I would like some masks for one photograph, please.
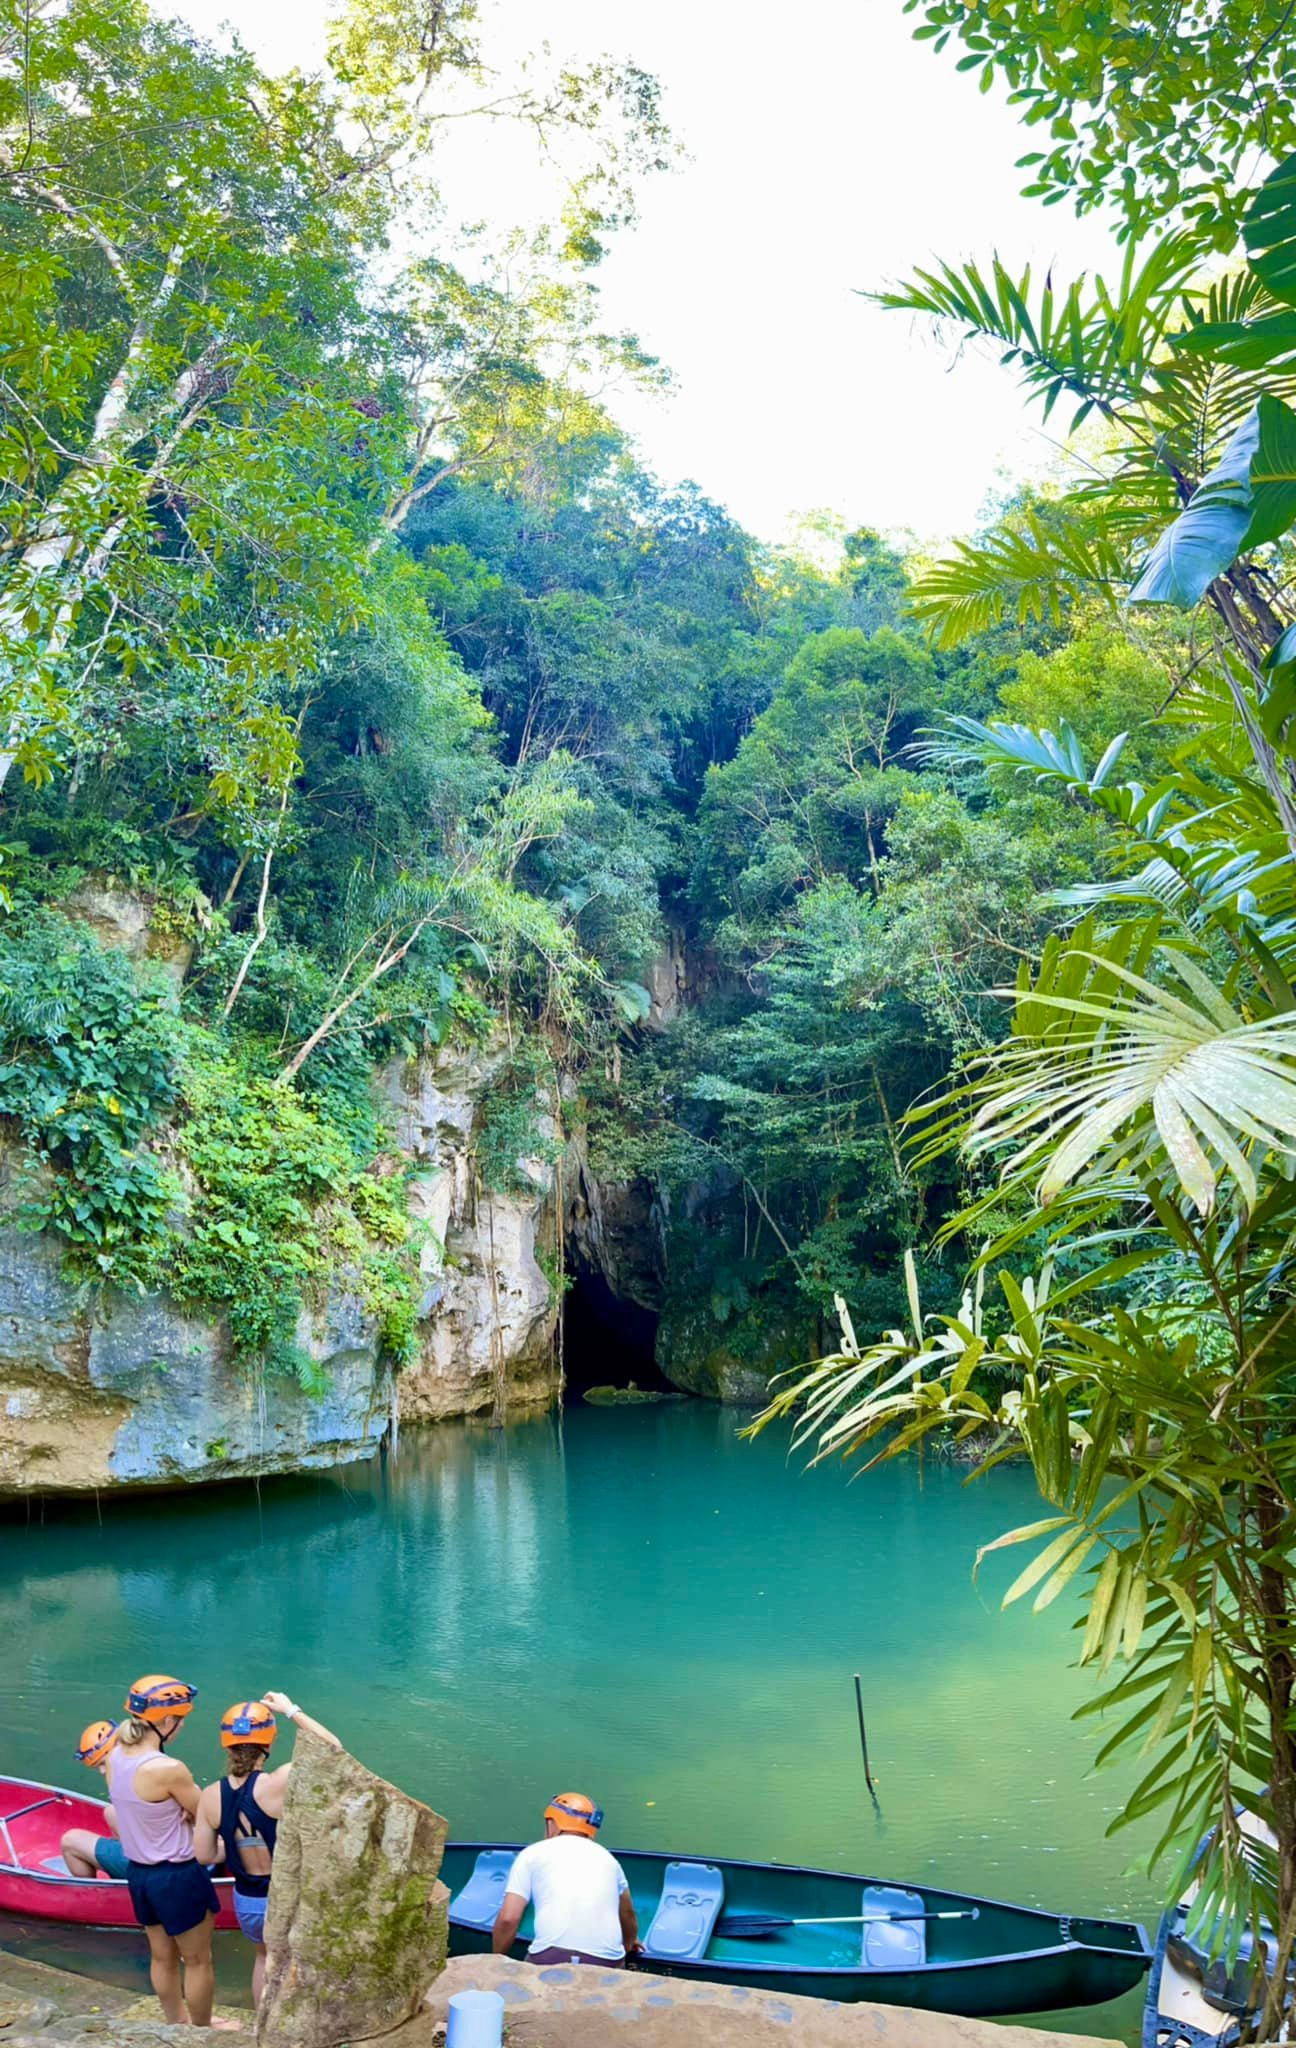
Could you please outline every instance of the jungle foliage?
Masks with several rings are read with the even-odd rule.
[[[1287,22],[1252,10],[1229,45],[1197,30],[1229,10],[1172,10],[1156,31],[1157,69],[1177,34],[1191,45],[1162,82],[1150,72],[1153,34],[1118,11],[1030,19],[1008,8],[928,7],[928,29],[960,33],[984,79],[995,62],[1060,144],[1038,173],[1041,196],[1123,204],[1131,231],[1120,281],[1038,289],[999,264],[943,264],[884,297],[992,345],[1044,408],[1071,408],[1071,458],[1060,487],[920,574],[913,607],[946,648],[1009,620],[1066,622],[1082,602],[1135,632],[1160,673],[1161,703],[1131,731],[1118,666],[1106,697],[1075,692],[1063,651],[1051,700],[1028,661],[1002,696],[1003,718],[957,710],[919,745],[922,767],[1058,795],[1110,828],[1094,878],[1051,891],[1050,930],[1000,985],[1007,1032],[970,1051],[907,1115],[903,1156],[915,1174],[958,1162],[963,1189],[935,1235],[971,1267],[959,1305],[934,1303],[911,1256],[906,1312],[883,1338],[862,1340],[842,1298],[840,1350],[789,1378],[757,1426],[799,1410],[795,1435],[819,1457],[889,1459],[950,1430],[978,1449],[977,1471],[1026,1456],[1051,1514],[989,1545],[1036,1545],[1004,1599],[1081,1597],[1080,1658],[1100,1674],[1101,1761],[1138,1759],[1135,1784],[1112,1828],[1149,1820],[1168,1896],[1178,1894],[1208,1829],[1190,1924],[1204,1946],[1236,1958],[1245,1928],[1270,1941],[1256,1940],[1240,2039],[1284,2036],[1296,1943],[1296,1611],[1291,1248],[1296,1227],[1296,1001],[1290,976],[1296,909],[1292,747],[1292,279],[1296,271],[1296,161],[1274,89],[1293,61]],[[1094,111],[1081,145],[1060,98],[1066,82]],[[1281,145],[1282,161],[1248,190],[1251,151]],[[1178,125],[1161,93],[1172,90],[1201,119]],[[1240,1805],[1266,1824],[1260,1841],[1239,1826]],[[1176,608],[1184,625],[1170,632],[1149,606]],[[1209,260],[1216,243],[1234,259],[1223,275]]]
[[[651,78],[611,64],[498,78],[472,4],[351,5],[320,74],[275,78],[132,3],[0,0],[0,498],[1,1110],[10,1219],[57,1235],[79,1281],[171,1291],[226,1318],[241,1358],[311,1378],[299,1317],[345,1271],[398,1365],[415,1343],[419,1246],[376,1075],[453,1042],[502,1060],[477,1138],[484,1185],[531,1186],[578,1117],[599,1176],[649,1182],[666,1222],[666,1295],[740,1361],[821,1349],[835,1296],[891,1335],[836,1352],[774,1404],[821,1453],[889,1455],[950,1429],[1031,1460],[1051,1513],[1013,1595],[1084,1591],[1083,1655],[1106,1673],[1110,1755],[1148,1751],[1126,1818],[1157,1814],[1172,1888],[1202,1827],[1217,1824],[1200,1910],[1278,1929],[1282,1966],[1254,2019],[1272,2037],[1296,1935],[1296,1744],[1290,1432],[1293,1227],[1296,627],[1288,587],[1296,503],[1296,197],[1285,15],[1219,3],[1166,15],[1156,45],[1122,12],[922,0],[925,28],[1052,129],[1039,196],[1117,205],[1127,233],[1121,276],[1063,287],[988,264],[941,263],[884,297],[993,348],[1073,437],[1057,487],[1018,494],[945,562],[908,562],[873,528],[840,531],[831,565],[760,544],[698,491],[646,475],[613,418],[616,380],[660,377],[632,336],[603,331],[593,273],[601,247],[672,152]],[[471,237],[446,220],[435,182],[439,126],[458,118],[522,122],[563,175],[548,223]],[[136,958],[95,936],[93,905],[115,895],[147,907]],[[1271,1824],[1277,1855],[1249,1849],[1231,1817],[1240,1796]]]

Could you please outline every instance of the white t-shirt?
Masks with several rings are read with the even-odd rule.
[[[592,1838],[563,1833],[528,1846],[519,1853],[510,1870],[505,1890],[534,1904],[534,1930],[530,1948],[539,1954],[553,1947],[619,1961],[625,1954],[619,1919],[619,1898],[629,1887],[620,1863]]]

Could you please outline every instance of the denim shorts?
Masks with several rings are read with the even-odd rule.
[[[127,1880],[129,1869],[128,1859],[119,1839],[111,1837],[96,1838],[94,1852],[96,1865],[110,1879]]]
[[[255,1896],[242,1893],[236,1886],[233,1891],[233,1903],[240,1930],[249,1940],[259,1944],[264,1943],[264,1931],[268,1902],[268,1895]]]

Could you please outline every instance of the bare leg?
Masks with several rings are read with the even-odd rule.
[[[68,1869],[72,1875],[81,1878],[94,1878],[96,1874],[95,1845],[97,1838],[93,1831],[77,1828],[66,1831],[61,1840],[60,1849]]]
[[[254,2005],[259,2008],[263,1994],[267,1955],[265,1943],[257,1943],[256,1947],[252,1981]]]
[[[175,1940],[166,1934],[161,1925],[150,1925],[145,1929],[150,1951],[150,1975],[153,1988],[161,2003],[165,2019],[171,2024],[184,2024],[188,2018],[182,1988],[180,1960],[181,1952]]]
[[[208,1912],[200,1925],[175,1938],[184,1966],[184,1993],[191,2024],[200,2027],[210,2027],[214,1994],[214,1969],[212,1951],[213,1916]]]

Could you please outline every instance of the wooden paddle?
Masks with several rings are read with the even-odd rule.
[[[772,1915],[742,1914],[723,1916],[718,1920],[714,1932],[719,1937],[743,1939],[769,1935],[786,1928],[813,1925],[850,1924],[857,1925],[942,1920],[979,1919],[979,1908],[916,1913],[896,1912],[891,1913],[799,1918]]]

